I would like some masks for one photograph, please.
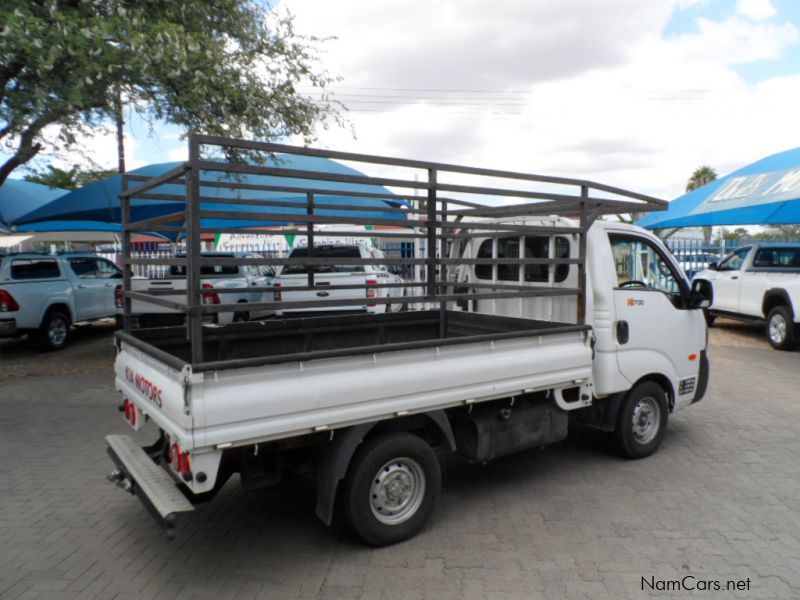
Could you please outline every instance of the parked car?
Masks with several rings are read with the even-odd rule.
[[[792,350],[800,339],[800,248],[800,244],[757,244],[737,249],[718,263],[711,263],[708,269],[696,274],[695,279],[708,281],[713,289],[713,302],[707,313],[707,320],[711,325],[716,317],[721,316],[764,326],[767,339],[774,348],[781,350]]]
[[[709,264],[720,261],[720,255],[710,251],[683,251],[675,254],[676,259],[686,274],[689,279],[693,278],[697,272],[708,269]]]
[[[263,259],[265,264],[253,265],[201,265],[202,287],[206,289],[231,289],[236,291],[228,293],[206,292],[203,296],[204,303],[209,304],[231,303],[240,304],[242,308],[234,312],[223,312],[216,315],[215,322],[220,323],[238,322],[266,316],[272,313],[263,310],[257,311],[248,310],[246,304],[266,302],[273,295],[253,288],[271,287],[275,277],[275,272],[264,257],[258,254],[249,252],[205,252],[200,255],[204,257]],[[132,283],[132,291],[174,291],[176,294],[166,294],[161,297],[167,300],[185,300],[186,280],[186,267],[179,265],[170,265],[168,278],[160,279],[133,278]],[[142,300],[134,299],[131,307],[133,322],[139,327],[163,326],[181,324],[185,317],[175,309],[147,302]]]
[[[314,312],[365,312],[369,313],[400,312],[405,306],[403,299],[405,294],[402,277],[393,269],[384,265],[347,265],[347,259],[385,258],[384,252],[364,244],[314,245],[313,257],[337,259],[337,264],[311,267],[304,265],[290,265],[283,268],[275,279],[275,287],[282,288],[274,294],[275,301],[294,302],[323,299],[332,301],[326,306],[289,308],[277,311],[277,316]],[[308,257],[308,247],[295,247],[288,258]],[[350,300],[363,298],[363,305],[336,305],[335,300]],[[291,288],[308,288],[308,270],[313,269],[313,289],[294,290]],[[394,284],[398,287],[363,289],[365,281],[367,285]],[[378,303],[370,300],[378,298],[397,298],[396,302]],[[337,286],[363,286],[357,289],[336,289]]]
[[[74,254],[59,256],[31,253],[0,256],[0,337],[27,335],[44,349],[59,350],[69,343],[72,325],[112,317],[121,312],[122,271],[110,261],[92,254]]]

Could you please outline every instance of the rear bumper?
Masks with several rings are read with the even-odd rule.
[[[0,322],[0,337],[10,337],[15,335],[18,331],[17,325],[15,319],[2,319]]]
[[[108,477],[110,481],[137,497],[158,523],[164,527],[167,537],[174,538],[176,534],[177,517],[180,513],[193,511],[194,507],[167,472],[153,461],[143,448],[139,447],[133,437],[125,435],[110,435],[105,437],[108,445],[107,451],[116,468]]]

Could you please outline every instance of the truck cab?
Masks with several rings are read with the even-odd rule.
[[[593,329],[595,359],[593,369],[594,393],[598,398],[619,393],[648,378],[660,381],[668,394],[670,410],[679,409],[702,397],[708,379],[707,333],[702,310],[681,267],[659,238],[638,226],[597,220],[587,235],[586,321]],[[455,251],[468,258],[512,258],[516,257],[570,259],[578,256],[578,235],[562,234],[556,235],[472,238]],[[469,287],[471,283],[514,283],[526,287],[578,288],[579,268],[568,264],[552,265],[526,265],[523,272],[518,265],[477,265],[459,268],[455,277],[456,285]],[[474,309],[479,312],[547,321],[575,322],[577,296],[476,300]],[[574,227],[574,222],[564,217],[538,220],[540,226]]]

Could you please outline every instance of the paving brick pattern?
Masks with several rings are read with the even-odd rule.
[[[0,384],[0,599],[57,599],[84,598],[120,599],[359,598],[437,599],[574,598],[800,598],[800,353],[781,353],[763,348],[712,348],[713,377],[708,398],[673,417],[662,450],[650,459],[632,462],[618,458],[600,436],[582,436],[544,450],[526,452],[482,466],[449,459],[445,462],[443,498],[431,527],[410,542],[383,549],[366,548],[337,527],[327,528],[313,516],[314,488],[310,482],[296,478],[270,491],[244,492],[231,481],[220,496],[180,523],[178,540],[168,542],[137,501],[104,480],[111,466],[105,454],[103,435],[127,431],[117,411],[110,373],[16,378]],[[702,579],[751,579],[749,591],[734,593],[642,592],[641,577],[671,580],[687,575]]]

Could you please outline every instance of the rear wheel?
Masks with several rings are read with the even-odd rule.
[[[438,500],[441,488],[441,476],[439,462],[433,449],[418,436],[405,432],[396,432],[379,435],[363,443],[352,460],[342,490],[342,504],[348,528],[365,542],[377,546],[389,545],[411,538],[423,528],[431,515]]]
[[[244,322],[250,320],[250,313],[247,311],[235,311],[233,318],[233,322]],[[246,301],[242,300],[243,301],[239,301],[239,304],[246,304]]]
[[[784,306],[777,306],[770,311],[768,315],[765,328],[767,337],[773,348],[786,351],[794,349],[796,345],[794,330],[794,325],[788,309]]]
[[[39,329],[34,335],[34,342],[43,349],[53,351],[63,349],[68,343],[70,339],[70,329],[71,325],[69,317],[64,313],[57,310],[53,310],[46,315]]]
[[[637,459],[646,457],[654,453],[660,445],[665,434],[668,421],[668,405],[666,395],[662,387],[653,381],[646,381],[636,385],[628,394],[620,409],[615,430],[615,434],[618,446],[622,454],[628,458]]]

